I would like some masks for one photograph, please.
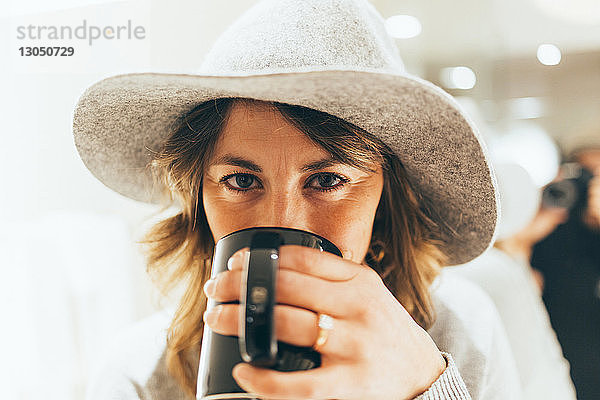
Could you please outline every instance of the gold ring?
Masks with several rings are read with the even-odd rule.
[[[317,338],[313,346],[312,346],[315,351],[319,351],[326,342],[328,338],[329,331],[333,329],[333,318],[327,314],[317,313],[318,321],[317,325],[318,327],[318,331]]]

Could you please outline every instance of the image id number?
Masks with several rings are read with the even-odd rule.
[[[52,47],[39,47],[20,47],[19,50],[21,56],[72,56],[74,53],[74,47],[58,47],[60,46]]]

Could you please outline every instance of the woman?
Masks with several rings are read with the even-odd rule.
[[[215,241],[233,231],[252,226],[283,226],[308,230],[328,238],[342,250],[343,258],[294,246],[281,247],[276,326],[280,340],[311,347],[318,336],[317,313],[326,313],[334,319],[328,340],[318,346],[324,361],[320,368],[288,374],[239,364],[232,373],[240,386],[262,398],[412,399],[416,398],[479,398],[514,398],[519,393],[511,359],[506,357],[506,339],[489,300],[466,284],[431,286],[441,266],[468,261],[490,246],[497,218],[493,176],[475,130],[450,97],[429,83],[405,74],[392,40],[384,33],[382,17],[364,0],[266,1],[260,2],[231,26],[212,47],[198,75],[132,74],[109,78],[88,89],[78,104],[74,120],[76,144],[84,162],[97,177],[114,190],[142,201],[177,200],[182,212],[158,224],[148,235],[150,270],[168,289],[181,280],[187,288],[171,322],[165,352],[155,369],[163,372],[160,384],[123,379],[117,390],[130,391],[132,398],[173,398],[184,392],[193,398],[203,323],[220,334],[236,333],[237,305],[223,306],[205,316],[206,296],[223,301],[237,300],[242,253],[232,256],[230,270],[209,281],[210,262]]]

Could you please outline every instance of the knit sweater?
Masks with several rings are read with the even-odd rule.
[[[464,279],[442,273],[432,285],[432,296],[436,313],[436,321],[428,331],[447,361],[447,368],[426,392],[416,398],[420,400],[447,399],[477,399],[494,400],[519,399],[521,395],[517,373],[505,332],[493,303],[481,289]],[[106,356],[99,362],[87,391],[86,400],[185,400],[184,394],[174,379],[168,373],[165,362],[166,334],[174,309],[165,309],[135,324],[117,336],[105,352]]]

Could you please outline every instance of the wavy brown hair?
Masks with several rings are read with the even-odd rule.
[[[202,287],[209,278],[214,245],[213,237],[207,222],[202,202],[202,177],[232,107],[237,101],[247,105],[258,100],[239,98],[218,98],[198,105],[177,119],[171,129],[171,135],[150,165],[157,182],[164,190],[164,206],[168,207],[177,201],[180,212],[154,225],[142,240],[146,245],[148,272],[163,294],[167,294],[180,284],[185,289],[168,330],[166,362],[169,371],[190,398],[195,397],[198,362],[203,329],[203,316],[207,301]],[[379,273],[387,287],[391,291],[419,325],[427,330],[435,318],[428,288],[446,259],[439,246],[437,227],[429,216],[428,200],[413,189],[402,163],[391,149],[375,136],[348,122],[326,113],[299,106],[275,102],[262,102],[277,110],[290,123],[331,154],[334,159],[364,170],[371,170],[375,164],[383,169],[384,186],[374,221],[371,242],[364,262]]]

